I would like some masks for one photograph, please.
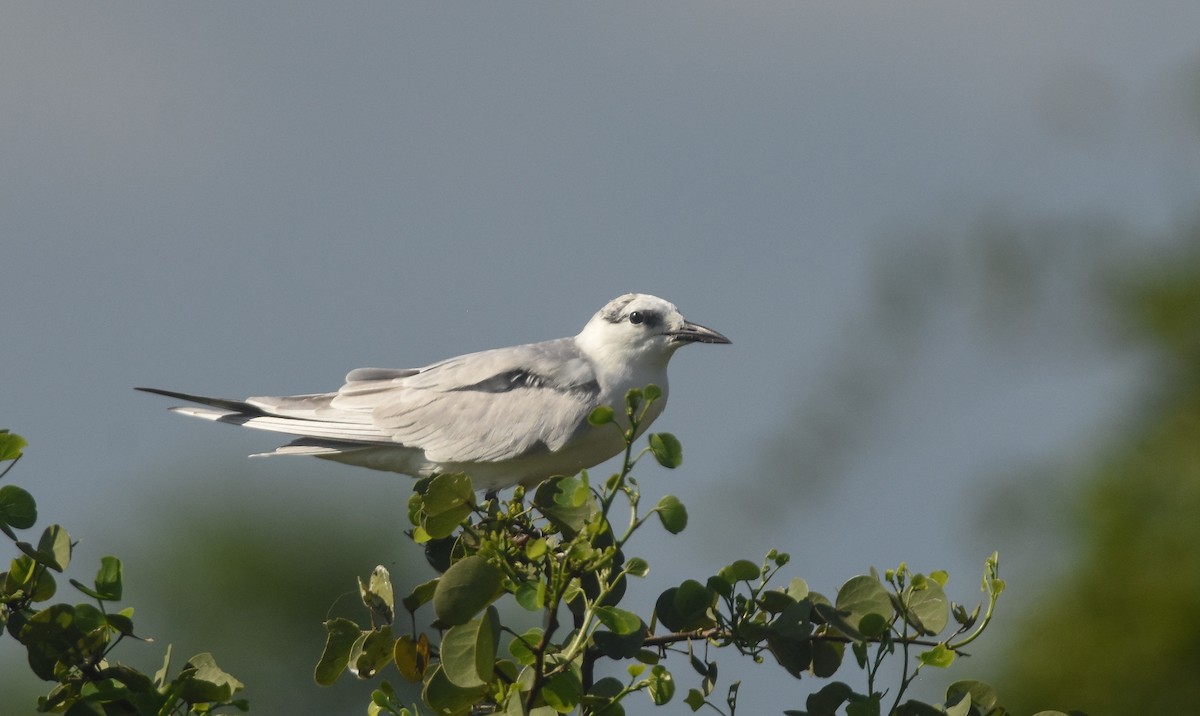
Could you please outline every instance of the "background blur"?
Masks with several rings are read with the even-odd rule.
[[[244,682],[255,713],[363,713],[370,687],[346,680],[325,690],[311,684],[329,608],[378,562],[389,566],[401,593],[430,575],[403,531],[409,479],[310,460],[244,460],[277,438],[168,415],[166,401],[130,390],[137,384],[234,397],[334,390],[351,367],[415,367],[456,353],[574,334],[604,302],[625,291],[654,292],[735,341],[731,347],[690,347],[673,360],[671,407],[655,427],[681,437],[687,461],[676,473],[647,465],[639,475],[649,500],[671,491],[688,504],[692,528],[677,538],[640,542],[653,571],[627,604],[647,612],[657,591],[775,547],[794,554],[788,571],[824,593],[873,566],[950,571],[949,596],[973,605],[984,558],[997,549],[1008,585],[995,626],[968,661],[922,678],[921,694],[936,700],[953,679],[988,679],[1019,714],[1045,708],[1148,714],[1153,693],[1197,703],[1200,474],[1198,200],[1200,175],[1200,6],[1193,2],[799,3],[374,3],[6,4],[0,28],[0,424],[29,438],[27,456],[8,479],[34,492],[43,524],[59,521],[80,539],[71,576],[87,581],[104,553],[125,559],[126,595],[152,645],[122,644],[119,657],[153,671],[170,641],[178,664],[204,649]],[[719,690],[742,678],[740,714],[798,709],[819,680],[794,681],[773,663],[723,665]],[[9,639],[0,643],[1,702],[44,692]],[[638,713],[689,713],[682,702]],[[693,685],[679,662],[680,696]]]

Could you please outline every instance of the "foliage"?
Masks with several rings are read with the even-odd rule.
[[[923,668],[948,668],[988,626],[1003,588],[996,554],[987,559],[982,585],[986,602],[970,610],[946,599],[946,573],[915,574],[907,566],[853,577],[829,600],[797,577],[778,587],[789,554],[773,550],[761,561],[738,560],[701,580],[689,579],[662,592],[648,618],[620,606],[629,579],[647,577],[649,563],[626,553],[633,535],[655,521],[672,535],[686,529],[688,511],[677,497],[667,494],[647,510],[632,468],[647,454],[669,469],[682,463],[680,442],[665,432],[649,436],[648,447],[634,452],[634,437],[649,405],[662,395],[654,385],[628,395],[622,416],[605,407],[590,416],[594,428],[620,431],[626,446],[621,470],[595,486],[587,472],[542,482],[526,504],[526,489],[518,487],[507,501],[490,494],[478,500],[467,475],[441,475],[418,482],[408,508],[414,538],[441,576],[415,587],[399,602],[406,615],[397,615],[391,579],[381,566],[358,586],[369,620],[365,626],[343,617],[326,621],[327,643],[314,672],[318,683],[331,684],[346,670],[366,680],[394,667],[405,680],[423,683],[422,706],[405,707],[385,680],[374,693],[368,713],[410,716],[426,709],[442,716],[485,714],[548,716],[563,713],[622,716],[628,699],[640,693],[656,706],[672,702],[681,688],[666,662],[682,660],[699,679],[681,699],[695,712],[703,708],[734,716],[740,683],[732,683],[717,697],[718,668],[709,651],[730,648],[759,662],[769,657],[793,676],[831,678],[843,667],[847,649],[866,678],[861,692],[842,681],[829,682],[787,715],[825,716],[843,712],[848,716],[952,714],[959,716],[1005,715],[993,689],[979,681],[958,681],[949,687],[944,705],[934,706],[903,697]],[[519,632],[503,623],[495,603],[509,595],[520,608],[543,615],[543,626]],[[900,684],[883,685],[880,668],[890,656],[901,658]],[[595,677],[599,661],[627,662],[627,678]],[[418,611],[432,610],[430,629],[418,629]]]
[[[69,566],[74,545],[67,531],[59,525],[46,526],[36,544],[19,539],[17,532],[32,528],[37,520],[36,502],[23,488],[9,484],[0,486],[0,530],[14,542],[18,552],[7,572],[0,573],[0,623],[11,637],[26,648],[31,669],[40,678],[57,684],[38,704],[38,712],[64,712],[73,716],[100,714],[209,714],[231,707],[247,711],[247,702],[232,698],[244,685],[219,667],[209,653],[192,656],[175,677],[170,679],[170,650],[169,646],[161,669],[151,676],[110,660],[110,653],[125,638],[143,639],[135,634],[131,607],[113,611],[112,605],[123,598],[123,568],[119,558],[106,556],[90,586],[71,578],[68,583],[93,602],[44,604],[54,597],[58,588],[54,573],[64,573]],[[19,436],[0,429],[0,462],[7,462],[0,474],[3,479],[21,456],[27,442]]]
[[[1014,684],[1013,694],[1020,703],[1066,702],[1081,708],[1110,714],[1187,713],[1200,698],[1200,683],[1195,676],[1200,667],[1200,616],[1195,607],[1200,600],[1200,429],[1200,255],[1166,262],[1123,287],[1120,304],[1160,356],[1148,391],[1156,399],[1143,409],[1142,423],[1130,430],[1131,438],[1110,445],[1105,458],[1088,469],[1078,507],[1079,553],[1016,631],[1007,680]]]

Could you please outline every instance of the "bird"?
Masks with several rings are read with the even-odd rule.
[[[662,396],[648,405],[638,424],[638,436],[664,411],[668,395],[667,364],[678,348],[694,343],[727,344],[732,342],[717,331],[686,320],[674,304],[650,294],[627,293],[612,300],[596,312],[576,336],[466,354],[414,369],[359,368],[348,373],[341,388],[334,392],[228,400],[155,388],[136,389],[199,405],[170,407],[171,411],[212,421],[294,435],[293,441],[260,456],[303,455],[421,478],[446,473],[467,473],[475,489],[491,492],[516,485],[533,486],[550,477],[576,474],[624,451],[623,431],[589,423],[589,416],[600,406],[610,406],[619,425],[629,428],[624,412],[626,392],[655,384]]]

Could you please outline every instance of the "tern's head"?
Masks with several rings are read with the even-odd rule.
[[[690,343],[729,344],[730,340],[718,332],[686,320],[672,303],[651,295],[630,293],[612,300],[592,317],[576,339],[588,353],[610,355],[626,361],[658,358],[665,361],[679,348]]]

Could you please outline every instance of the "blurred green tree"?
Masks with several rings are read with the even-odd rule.
[[[315,653],[319,655],[326,636],[319,623],[328,616],[354,612],[359,596],[353,588],[355,576],[382,562],[395,573],[433,574],[418,551],[405,548],[403,504],[409,485],[399,481],[347,481],[335,490],[307,489],[304,499],[283,493],[285,480],[291,485],[312,475],[297,465],[294,474],[249,473],[244,461],[215,462],[197,458],[147,470],[141,484],[110,522],[82,537],[80,563],[91,561],[93,549],[112,549],[124,562],[126,587],[135,607],[139,634],[157,639],[155,643],[126,642],[112,657],[150,674],[160,667],[164,648],[171,643],[177,667],[192,653],[211,650],[221,661],[221,666],[245,682],[252,713],[361,713],[373,687],[348,678],[330,688],[319,687],[311,678]],[[14,716],[35,713],[36,697],[50,688],[14,658],[0,684],[0,712]],[[380,483],[395,490],[380,500]],[[405,696],[419,699],[419,689],[413,688]]]
[[[1200,357],[1200,255],[1193,254],[1139,274],[1119,289],[1119,309],[1139,332],[1158,348],[1153,390],[1140,424],[1089,471],[1077,511],[1079,553],[1071,569],[1056,579],[1044,600],[1032,607],[1015,639],[1006,675],[996,680],[1005,685],[1006,699],[1017,713],[1031,712],[1034,705],[1078,708],[1094,716],[1190,712],[1200,700],[1200,579]],[[1200,227],[1192,230],[1192,246],[1200,236]]]

